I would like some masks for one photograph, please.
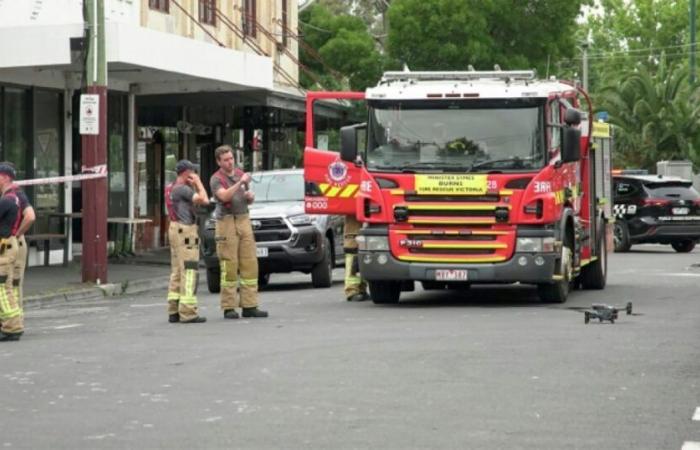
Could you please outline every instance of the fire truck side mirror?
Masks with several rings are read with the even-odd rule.
[[[342,160],[349,162],[354,162],[357,157],[357,125],[342,127],[340,131],[341,145],[340,155]]]
[[[581,120],[582,120],[580,111],[573,108],[567,108],[565,113],[565,117],[564,119],[565,123],[571,126],[573,125],[577,125],[581,124]]]
[[[563,131],[561,147],[561,159],[563,163],[574,162],[580,160],[580,152],[581,130],[570,126],[566,126],[561,130]]]

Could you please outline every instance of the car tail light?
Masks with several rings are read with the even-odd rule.
[[[670,204],[670,200],[662,199],[648,198],[643,201],[644,206],[665,206]]]

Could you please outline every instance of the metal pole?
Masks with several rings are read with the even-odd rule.
[[[691,85],[695,83],[696,79],[696,0],[690,0],[690,13],[689,11],[690,19],[690,58],[689,62],[690,68],[690,81]]]
[[[589,84],[589,78],[588,76],[589,72],[588,49],[589,45],[588,42],[585,42],[582,47],[583,51],[583,55],[582,59],[583,63],[583,89],[588,92]]]
[[[82,165],[89,167],[106,164],[107,126],[107,69],[106,65],[104,0],[85,1],[87,20],[89,26],[87,68],[87,85],[86,94],[98,95],[98,135],[83,134],[81,141]],[[82,181],[82,199],[83,203],[82,218],[83,225],[82,234],[83,255],[81,259],[82,277],[83,282],[103,283],[107,282],[107,177]]]

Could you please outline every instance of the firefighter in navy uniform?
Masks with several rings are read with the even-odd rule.
[[[11,233],[17,228],[20,218],[20,207],[18,197],[9,192],[10,188],[15,177],[14,167],[5,163],[0,163],[0,191],[4,194],[0,198],[0,341],[18,341],[24,332],[22,308],[18,303],[14,293],[13,276],[18,250],[17,238]]]
[[[181,160],[176,165],[177,179],[165,188],[165,199],[170,221],[168,233],[171,252],[171,273],[168,291],[168,305],[169,323],[204,323],[207,319],[198,315],[198,311],[196,294],[198,281],[199,249],[199,238],[194,205],[205,205],[209,203],[208,195],[199,177],[195,172],[196,166],[188,160]]]
[[[232,147],[225,145],[217,148],[215,152],[216,160],[220,168],[210,179],[211,191],[217,200],[215,213],[216,221],[215,237],[221,273],[221,306],[225,319],[236,319],[240,317],[236,309],[239,305],[237,289],[240,285],[240,305],[242,309],[242,316],[246,318],[263,318],[268,316],[268,312],[258,309],[258,265],[255,239],[248,211],[248,205],[254,201],[254,192],[247,190],[251,180],[250,175],[236,169]]]
[[[15,196],[18,200],[19,204],[19,218],[16,222],[16,226],[11,233],[17,238],[18,244],[18,251],[13,274],[14,292],[15,298],[21,309],[23,306],[23,288],[28,249],[26,244],[25,235],[36,219],[35,212],[27,197],[25,192],[16,184],[12,184],[5,193],[5,195]],[[14,167],[13,163],[3,162],[1,164],[7,164]]]
[[[367,284],[362,278],[359,269],[357,236],[361,227],[361,224],[354,215],[346,215],[344,219],[344,241],[345,265],[344,291],[347,301],[363,301],[369,299],[367,292]]]

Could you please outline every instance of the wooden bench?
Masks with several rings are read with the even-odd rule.
[[[68,261],[68,238],[65,234],[51,233],[44,234],[39,234],[25,235],[25,239],[27,242],[28,247],[31,242],[43,242],[44,260],[44,266],[49,266],[50,259],[51,241],[62,241],[63,245],[63,266],[67,265]]]

